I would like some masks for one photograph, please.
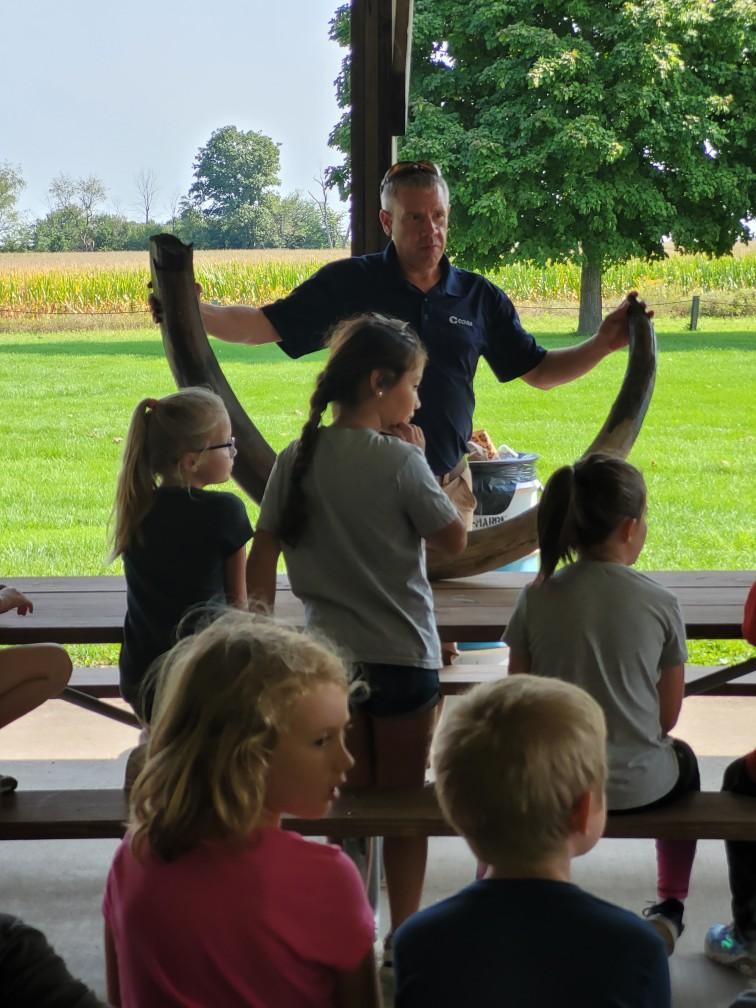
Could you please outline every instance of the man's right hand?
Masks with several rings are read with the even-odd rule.
[[[162,311],[162,306],[160,301],[152,291],[152,282],[150,281],[147,286],[150,290],[148,297],[148,306],[154,323],[161,324],[163,320]],[[202,292],[201,284],[195,282],[195,290],[199,300]]]

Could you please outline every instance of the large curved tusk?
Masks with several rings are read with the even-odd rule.
[[[161,331],[167,358],[178,388],[199,385],[208,386],[222,398],[228,411],[238,450],[232,473],[234,479],[243,490],[259,503],[276,456],[273,450],[247,415],[227,381],[209,344],[199,310],[193,270],[193,249],[171,234],[161,234],[150,238],[150,261],[153,290],[162,307]]]
[[[245,412],[226,380],[211,348],[200,316],[193,273],[192,248],[172,235],[164,234],[150,238],[153,290],[162,304],[163,320],[161,326],[166,355],[178,386],[207,385],[223,398],[230,416],[239,451],[232,475],[241,488],[259,503],[275,458],[275,453]],[[605,423],[585,454],[602,450],[625,458],[629,453],[640,429],[653,392],[656,362],[656,345],[653,327],[634,295],[630,295],[631,303],[628,314],[630,336],[628,363],[622,386]],[[475,575],[492,570],[526,556],[537,547],[537,506],[500,525],[470,532],[466,550],[458,556],[445,558],[434,553],[429,562],[429,575],[434,580]]]
[[[624,458],[629,454],[642,425],[654,388],[656,365],[656,342],[653,326],[635,294],[631,294],[628,312],[629,334],[628,362],[622,385],[605,423],[585,454],[601,451]],[[429,557],[428,572],[432,580],[470,576],[490,571],[528,555],[537,548],[537,506],[499,525],[469,532],[467,549],[459,555],[447,557],[434,553]]]

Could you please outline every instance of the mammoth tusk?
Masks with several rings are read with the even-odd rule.
[[[227,381],[209,344],[200,313],[193,271],[193,249],[171,234],[162,234],[150,238],[150,261],[153,290],[162,307],[161,331],[167,358],[178,388],[199,385],[209,387],[222,398],[229,414],[238,450],[232,473],[234,479],[247,494],[260,503],[276,454],[247,415]]]
[[[630,305],[628,311],[629,335],[628,362],[622,385],[604,425],[585,453],[603,452],[624,458],[629,454],[642,425],[653,392],[656,367],[656,342],[653,326],[634,293],[629,295]],[[469,532],[467,548],[460,554],[448,557],[435,553],[429,557],[428,572],[432,580],[470,576],[490,571],[528,555],[538,547],[536,506],[498,525]]]
[[[228,383],[209,344],[200,314],[193,275],[192,250],[173,235],[163,234],[150,238],[150,255],[153,289],[162,306],[162,336],[168,360],[178,387],[204,384],[221,396],[228,410],[238,449],[232,476],[243,491],[260,503],[276,454],[247,415]],[[601,451],[624,457],[629,453],[643,422],[653,391],[656,362],[656,345],[653,327],[635,295],[631,294],[628,315],[630,337],[627,369],[619,392],[606,421],[586,453]],[[537,548],[537,506],[499,525],[470,532],[464,553],[449,558],[434,553],[429,559],[429,575],[433,580],[470,576],[490,571],[527,555]]]

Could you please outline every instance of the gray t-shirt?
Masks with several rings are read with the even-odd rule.
[[[581,560],[559,570],[543,585],[524,588],[504,637],[510,647],[529,656],[532,674],[559,678],[585,688],[603,708],[607,720],[609,769],[608,808],[618,810],[647,805],[668,793],[677,781],[678,765],[670,737],[662,735],[657,688],[662,667],[684,663],[687,657],[684,625],[675,596],[647,576],[619,563]]]
[[[424,540],[457,519],[457,511],[440,488],[419,448],[395,438],[364,429],[324,427],[319,433],[313,459],[303,484],[308,506],[308,524],[296,547],[282,546],[292,590],[304,603],[307,625],[320,630],[345,649],[354,661],[435,669],[441,666],[440,645],[434,617],[432,593],[426,576]],[[257,527],[275,535],[286,498],[296,446],[296,441],[280,453],[267,484]]]

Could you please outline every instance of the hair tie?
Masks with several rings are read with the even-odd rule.
[[[146,407],[151,410],[157,409],[158,404],[158,400],[154,398],[148,398],[146,401]]]

